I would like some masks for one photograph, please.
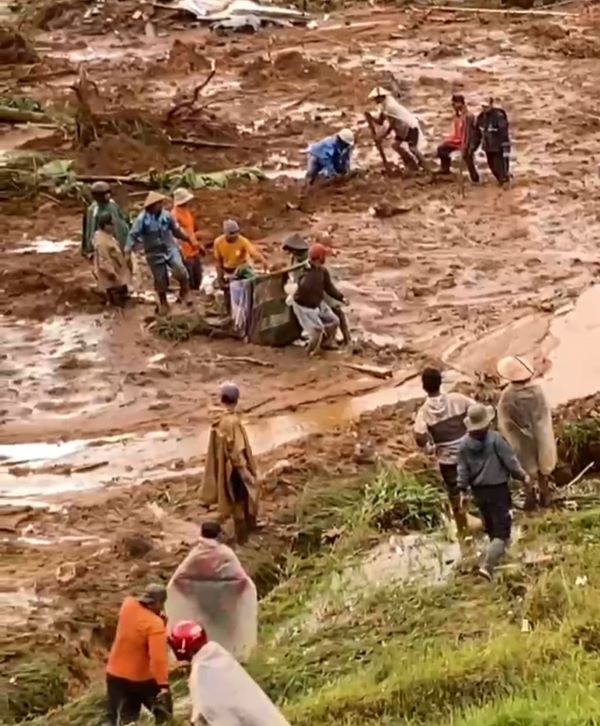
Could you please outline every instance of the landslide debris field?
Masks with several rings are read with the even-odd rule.
[[[295,724],[594,724],[598,637],[597,487],[591,480],[568,490],[549,515],[521,520],[513,556],[493,586],[474,581],[469,560],[457,563],[431,461],[415,455],[409,426],[421,392],[415,375],[426,360],[442,361],[451,382],[494,400],[496,357],[509,353],[532,354],[554,406],[562,445],[557,481],[566,482],[599,456],[597,398],[574,402],[600,390],[597,266],[599,231],[595,150],[600,147],[598,10],[571,2],[549,16],[448,13],[430,8],[354,7],[309,27],[220,36],[160,7],[137,16],[133,2],[99,4],[59,3],[51,13],[30,2],[20,36],[9,24],[0,35],[0,206],[5,232],[0,240],[0,375],[0,722],[15,723],[34,715],[37,724],[101,724],[102,669],[122,597],[152,579],[168,578],[197,535],[197,523],[211,514],[199,504],[199,482],[215,389],[222,380],[236,379],[265,481],[261,531],[240,554],[263,594],[261,648],[248,668]],[[130,213],[138,210],[148,187],[171,185],[182,165],[213,175],[196,194],[203,241],[210,242],[231,215],[273,262],[284,262],[280,241],[295,231],[336,249],[330,265],[349,303],[353,348],[308,360],[302,348],[270,349],[198,336],[179,342],[157,336],[147,276],[142,279],[135,306],[121,313],[109,312],[95,292],[91,268],[79,255],[83,181],[112,176],[115,197]],[[430,157],[450,126],[449,95],[463,91],[474,109],[489,94],[499,99],[512,121],[514,182],[500,191],[486,171],[478,187],[414,175],[386,179],[362,118],[370,88],[395,76],[405,102],[425,123]],[[318,189],[298,208],[306,144],[347,125],[357,129],[356,178]],[[183,684],[177,714],[187,723]],[[46,177],[38,170],[57,161]]]

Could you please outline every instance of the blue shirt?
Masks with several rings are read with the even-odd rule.
[[[151,214],[146,210],[142,210],[133,223],[124,251],[130,251],[136,242],[142,242],[146,254],[165,253],[170,245],[174,244],[173,238],[186,239],[185,235],[169,212],[163,210],[159,215]]]
[[[317,162],[319,166],[319,172],[327,176],[334,176],[348,173],[350,168],[351,146],[342,141],[336,134],[325,138],[313,144],[309,147],[308,152]]]

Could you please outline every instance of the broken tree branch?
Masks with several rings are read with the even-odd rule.
[[[183,109],[191,110],[196,103],[201,92],[208,84],[216,74],[216,62],[212,58],[210,71],[204,81],[194,88],[191,99],[183,101],[173,106],[167,114],[166,121],[168,123]]]
[[[267,367],[271,368],[274,367],[274,364],[256,359],[248,356],[226,356],[217,354],[216,360],[220,362],[239,362],[246,363],[263,367]]]
[[[168,137],[170,143],[177,145],[183,145],[197,147],[231,148],[236,148],[240,146],[240,144],[229,142],[221,142],[204,139],[178,138]]]
[[[487,14],[514,15],[527,15],[550,16],[563,17],[576,16],[576,14],[567,12],[548,10],[543,10],[538,8],[529,10],[525,9],[511,9],[489,8],[458,7],[450,6],[435,6],[432,10],[433,13],[438,11],[445,12]]]
[[[359,372],[367,374],[383,380],[391,378],[393,375],[393,370],[369,365],[346,363],[342,363],[343,367]]]
[[[21,110],[15,108],[4,106],[0,106],[0,123],[16,124],[25,123],[41,123],[50,121],[50,119],[45,113]]]

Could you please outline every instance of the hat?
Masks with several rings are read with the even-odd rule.
[[[91,185],[90,189],[93,194],[98,193],[98,194],[103,193],[108,193],[110,190],[108,183],[104,181],[96,181]]]
[[[303,251],[307,251],[309,247],[305,239],[299,234],[295,233],[285,239],[282,245],[282,249],[285,251],[299,252]]]
[[[146,586],[142,594],[139,598],[139,602],[146,605],[155,604],[163,604],[166,600],[166,588],[160,584],[153,583]]]
[[[374,98],[389,96],[391,92],[382,87],[376,87],[371,90],[368,96],[369,99],[376,99]]]
[[[349,128],[343,128],[338,132],[337,136],[345,143],[350,146],[354,146],[354,135],[353,131]]]
[[[239,225],[234,219],[228,219],[223,222],[223,232],[226,236],[238,234],[240,230]]]
[[[148,193],[148,194],[144,202],[144,209],[156,203],[164,201],[166,198],[166,196],[158,192],[152,191]]]
[[[179,188],[174,191],[173,196],[173,202],[175,206],[179,206],[193,200],[194,196],[192,192],[185,188]]]
[[[313,261],[317,260],[324,261],[329,253],[330,250],[325,246],[321,244],[317,243],[312,245],[309,250],[309,260]]]
[[[221,400],[225,403],[236,403],[239,399],[240,392],[239,387],[234,382],[228,382],[221,385],[219,391],[220,396]]]
[[[463,420],[468,431],[477,431],[486,428],[493,421],[495,414],[493,406],[487,406],[483,404],[476,403],[469,406],[466,418]]]
[[[508,356],[499,360],[497,367],[498,374],[503,378],[511,382],[523,382],[529,380],[534,374],[534,368],[526,359],[520,356]]]

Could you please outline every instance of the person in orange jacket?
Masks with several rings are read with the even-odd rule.
[[[166,599],[166,587],[152,583],[144,591],[140,598],[126,597],[121,607],[114,641],[110,652],[106,670],[108,725],[113,726],[138,721],[142,705],[151,711],[157,724],[164,724],[171,718],[172,708],[168,677],[167,636],[165,624],[161,616]]]
[[[197,237],[198,232],[194,215],[190,208],[190,204],[194,199],[193,193],[186,188],[179,188],[174,191],[172,215],[179,226],[188,235],[188,241],[181,240],[179,244],[181,255],[189,276],[189,285],[191,290],[199,290],[201,285],[203,272],[201,258],[205,253],[204,247],[199,241]]]

